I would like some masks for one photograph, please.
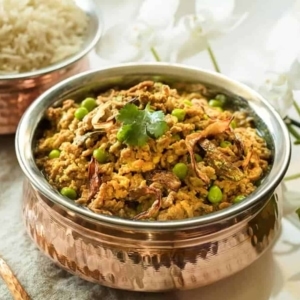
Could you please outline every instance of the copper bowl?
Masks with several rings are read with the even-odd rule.
[[[76,4],[89,16],[90,20],[86,36],[82,47],[80,51],[64,60],[45,68],[30,72],[15,74],[0,75],[0,134],[8,134],[15,133],[17,126],[22,115],[29,105],[43,92],[57,83],[67,78],[80,72],[88,70],[89,66],[87,55],[94,47],[99,40],[102,32],[103,27],[99,10],[92,0],[76,1]]]
[[[23,212],[27,231],[40,250],[61,267],[87,280],[115,288],[139,291],[159,291],[196,288],[219,280],[233,274],[251,264],[273,243],[279,231],[281,215],[281,196],[280,183],[288,167],[291,149],[288,131],[280,117],[265,99],[249,88],[218,74],[185,66],[156,63],[147,64],[128,64],[84,73],[63,81],[40,96],[25,113],[19,125],[16,136],[16,151],[20,166],[26,175],[23,198]],[[240,203],[220,211],[205,216],[177,221],[150,222],[128,220],[94,213],[63,197],[49,185],[34,162],[33,151],[39,123],[48,107],[67,98],[79,99],[87,92],[103,90],[117,84],[128,85],[146,79],[153,79],[158,77],[164,80],[188,81],[201,82],[218,91],[229,95],[236,104],[245,106],[251,111],[257,126],[272,148],[274,160],[270,171],[255,192]]]

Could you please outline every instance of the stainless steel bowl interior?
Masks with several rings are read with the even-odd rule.
[[[168,230],[176,228],[189,228],[197,226],[218,223],[234,217],[259,203],[263,199],[272,194],[281,181],[288,167],[291,153],[289,134],[283,121],[271,105],[257,93],[248,87],[219,74],[195,68],[175,64],[155,63],[146,63],[142,64],[125,64],[113,67],[90,71],[77,75],[62,82],[53,87],[40,96],[29,108],[22,117],[16,135],[16,151],[18,160],[23,171],[35,188],[40,191],[43,195],[57,204],[84,217],[101,222],[132,228],[137,228],[161,230]],[[237,105],[247,106],[252,112],[260,131],[266,138],[273,152],[273,164],[269,172],[255,192],[250,195],[245,201],[225,209],[200,217],[175,221],[159,222],[153,222],[135,221],[97,214],[90,211],[61,196],[58,192],[49,185],[35,164],[32,150],[34,146],[38,126],[43,118],[44,112],[49,106],[56,105],[65,99],[70,98],[76,99],[82,95],[93,94],[103,89],[118,85],[127,85],[132,84],[145,79],[160,79],[170,82],[174,81],[199,82],[230,96]]]
[[[88,15],[89,19],[89,24],[83,45],[79,52],[65,59],[45,68],[34,71],[17,74],[0,75],[0,80],[21,79],[35,77],[55,71],[63,68],[74,63],[83,57],[91,51],[99,40],[102,34],[103,27],[103,23],[101,13],[99,9],[94,0],[85,0],[83,1],[79,0],[75,0],[76,5],[81,9]]]

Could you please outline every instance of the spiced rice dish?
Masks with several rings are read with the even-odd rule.
[[[261,179],[265,176],[272,162],[272,154],[266,142],[256,129],[253,120],[246,110],[236,110],[231,106],[228,97],[222,94],[209,94],[206,87],[200,84],[175,84],[171,86],[159,82],[145,81],[126,89],[110,89],[96,97],[87,97],[78,103],[71,99],[63,101],[62,105],[48,108],[45,117],[49,125],[37,142],[35,153],[36,163],[51,185],[65,197],[69,198],[97,213],[138,220],[156,220],[161,221],[176,220],[200,216],[228,207],[242,201],[257,188]]]

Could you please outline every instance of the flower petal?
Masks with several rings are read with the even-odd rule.
[[[196,12],[197,14],[203,10],[207,10],[211,11],[214,17],[214,19],[220,21],[225,19],[231,15],[234,9],[235,5],[235,0],[196,0],[195,7],[196,5]]]
[[[266,50],[273,53],[272,70],[279,72],[288,72],[291,66],[294,62],[298,54],[300,49],[300,45],[298,41],[300,32],[300,24],[296,18],[290,13],[286,13],[277,21],[273,29],[272,29],[266,42]]]
[[[182,62],[183,60],[188,58],[207,48],[206,34],[203,34],[206,29],[196,24],[197,20],[197,16],[193,15],[188,15],[183,17],[179,20],[178,24],[174,29],[171,35],[170,43],[171,59],[172,62]],[[208,29],[209,24],[207,24]]]
[[[300,64],[298,60],[295,60],[292,64],[289,71],[288,75],[289,79],[289,81],[293,90],[300,90]]]
[[[211,12],[207,10],[202,10],[199,14],[195,15],[190,15],[182,18],[182,22],[193,35],[198,36],[207,37],[214,29],[217,25],[215,21]]]
[[[178,26],[185,26],[187,30],[188,30],[195,36],[204,37],[208,40],[217,38],[221,35],[229,32],[233,30],[243,22],[246,18],[248,14],[247,13],[230,17],[222,21],[217,21],[215,20],[211,11],[206,10],[202,10],[196,15],[187,15],[182,17],[178,22]]]
[[[166,62],[170,62],[171,58],[171,54],[172,46],[171,40],[173,31],[170,27],[169,29],[162,31],[157,32],[155,36],[155,39],[153,39],[149,49],[154,48],[160,60]],[[153,53],[149,52],[150,56],[150,61],[156,60],[156,59],[153,54]]]
[[[292,11],[294,16],[300,20],[300,1],[298,0],[296,0],[293,6]]]
[[[144,48],[145,46],[153,44],[157,33],[153,28],[146,23],[141,21],[137,21],[135,22],[130,24],[125,30],[124,34],[129,42],[131,44],[141,48]]]
[[[179,5],[179,0],[163,0],[165,1],[157,0],[145,0],[140,8],[140,10],[137,19],[138,20],[142,21],[155,28],[159,28],[163,29],[173,24],[175,14]]]
[[[141,0],[132,0],[128,1],[120,0],[105,1],[101,0],[95,0],[94,2],[98,7],[101,12],[106,12],[102,14],[104,24],[106,29],[107,29],[116,24],[122,22],[129,22],[135,18],[140,8]],[[81,2],[81,5],[84,5],[87,1],[87,7],[89,7],[88,1],[77,0],[74,2]],[[20,0],[15,1],[21,2]]]
[[[207,48],[207,38],[209,38],[209,33],[213,30],[213,26],[214,26],[211,14],[207,10],[206,12],[202,11],[201,15],[188,15],[181,17],[177,25],[173,30],[170,40],[170,52],[171,56],[170,60],[173,62],[181,62],[185,59],[189,58],[195,55],[199,52]]]
[[[218,24],[219,32],[223,34],[226,33],[227,33],[233,30],[242,24],[248,16],[248,13],[243,13],[245,14],[238,15],[234,15],[224,20]]]
[[[207,48],[207,40],[204,38],[200,38],[196,40],[195,39],[191,39],[185,43],[179,48],[172,53],[171,54],[170,59],[172,62],[176,62],[181,63],[186,59],[187,59],[193,56]]]
[[[142,53],[140,48],[130,43],[125,35],[126,29],[130,28],[128,23],[121,23],[116,25],[115,25],[108,29],[102,37],[96,47],[96,51],[97,55],[106,60],[114,62],[125,62],[134,61],[141,57]]]
[[[287,215],[291,213],[294,213],[296,209],[300,206],[300,193],[296,191],[289,191],[285,183],[283,182],[282,186],[283,192],[283,199],[284,197],[283,206],[283,211],[285,215]]]
[[[266,72],[264,81],[262,85],[257,89],[270,103],[278,112],[282,118],[286,116],[289,109],[293,104],[293,94],[291,86],[289,82],[289,77],[285,74],[280,74],[273,72]]]

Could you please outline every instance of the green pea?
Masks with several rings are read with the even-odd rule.
[[[181,109],[174,109],[171,114],[176,117],[177,117],[178,121],[180,122],[184,121],[186,113],[185,110]]]
[[[220,111],[218,112],[223,112],[224,111],[222,107],[214,107],[214,109]]]
[[[201,162],[203,160],[201,156],[200,155],[196,153],[195,156],[196,163],[197,162]]]
[[[225,148],[230,146],[233,144],[229,141],[223,141],[220,143],[220,147],[223,148]]]
[[[118,141],[121,142],[125,141],[131,129],[132,128],[130,124],[128,125],[123,125],[118,131],[117,136],[116,136]]]
[[[117,95],[119,96],[113,97],[113,100],[120,102],[122,101],[123,97],[121,95]]]
[[[96,100],[93,98],[89,97],[85,99],[81,102],[81,107],[82,107],[86,108],[89,112],[93,110],[97,105]]]
[[[155,75],[157,76],[153,76],[152,79],[154,82],[155,80],[155,84],[160,83],[162,84],[163,83],[165,78],[161,77],[163,76]]]
[[[222,94],[217,94],[219,95],[216,95],[215,99],[221,101],[224,105],[227,99],[227,97],[226,96]]]
[[[188,168],[186,164],[182,163],[177,163],[173,168],[172,170],[175,175],[180,179],[183,180],[186,176],[188,172]]]
[[[233,199],[233,203],[238,203],[245,199],[246,197],[243,195],[239,195],[237,196]]]
[[[49,154],[49,157],[50,159],[57,158],[59,157],[61,152],[59,152],[61,151],[57,149],[53,149]]]
[[[202,156],[197,153],[194,154],[195,158],[195,161],[198,162],[202,161],[204,159],[201,157]],[[191,157],[189,155],[187,158],[188,163],[192,162],[191,161]]]
[[[178,134],[174,134],[173,137],[176,141],[180,141],[181,139],[180,135]]]
[[[123,142],[126,138],[123,128],[122,126],[118,131],[117,133],[117,137],[116,135],[118,141]]]
[[[196,162],[201,162],[203,159],[199,154],[195,153],[194,155]],[[190,157],[189,155],[187,159],[188,163],[192,162],[191,161]]]
[[[208,192],[208,196],[207,196],[210,203],[216,204],[222,201],[223,197],[223,195],[221,190],[218,186],[212,185],[214,186],[211,186]]]
[[[75,114],[74,114],[77,119],[81,121],[85,116],[86,115],[87,115],[89,111],[88,112],[87,108],[83,107],[78,108],[75,112]]]
[[[108,157],[108,153],[104,150],[100,148],[93,150],[93,157],[100,163],[105,163],[107,161]]]
[[[223,103],[219,100],[216,99],[212,99],[208,102],[209,106],[214,107],[222,107],[223,105]]]
[[[192,106],[192,102],[190,100],[186,99],[183,101],[184,104],[188,106]]]
[[[70,199],[75,200],[77,198],[77,194],[75,190],[73,188],[65,187],[61,189],[60,193],[64,196]]]
[[[237,127],[237,122],[234,120],[232,120],[230,124],[230,126],[233,130],[234,129]]]

